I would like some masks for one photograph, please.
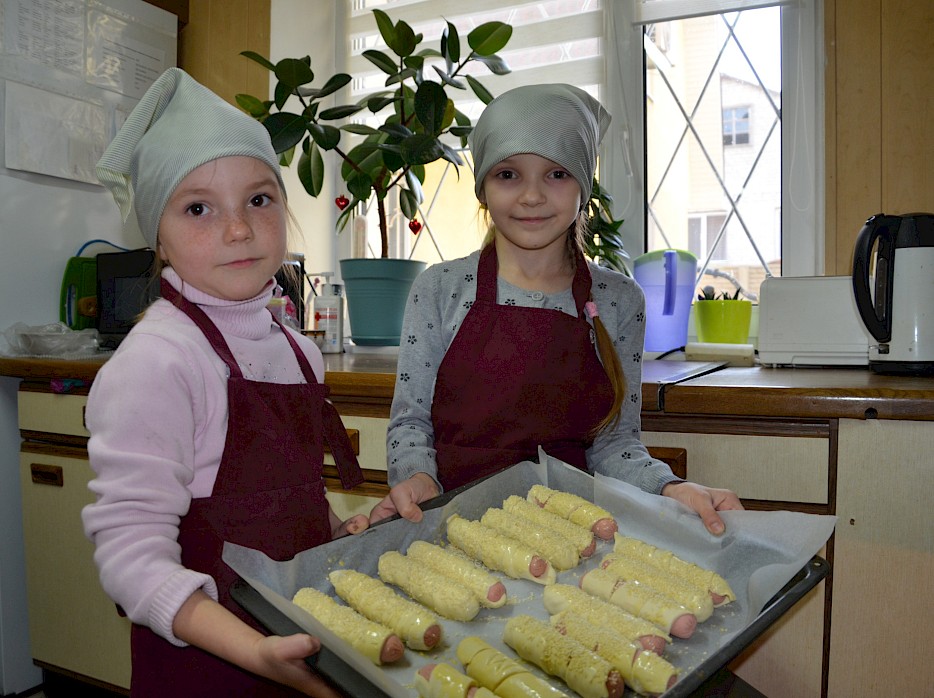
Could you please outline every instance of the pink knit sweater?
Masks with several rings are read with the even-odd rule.
[[[159,299],[150,308],[97,375],[89,395],[85,421],[91,434],[88,449],[96,478],[88,485],[98,499],[81,512],[85,531],[96,547],[95,557],[104,590],[135,623],[145,625],[174,644],[185,645],[172,632],[173,619],[183,602],[199,587],[216,599],[218,594],[212,577],[182,567],[177,539],[180,518],[186,514],[191,499],[211,495],[227,435],[227,368],[192,321],[167,301]],[[202,308],[222,332],[247,379],[278,383],[302,383],[304,379],[289,344],[265,308],[272,294],[272,281],[258,297],[240,302],[217,300],[185,284],[170,267],[162,275],[187,298]],[[324,376],[323,358],[313,342],[293,332],[320,381]]]

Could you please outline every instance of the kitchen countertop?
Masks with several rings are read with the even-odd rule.
[[[934,377],[878,375],[864,368],[776,368],[759,366],[747,368],[723,367],[718,363],[651,360],[643,364],[643,411],[677,415],[693,414],[813,418],[900,419],[934,421]],[[325,355],[326,381],[335,396],[384,402],[391,398],[394,389],[396,360],[394,352],[356,352]],[[54,378],[71,378],[90,383],[107,356],[75,361],[52,359],[0,357],[0,376],[15,377],[35,382],[44,382]]]

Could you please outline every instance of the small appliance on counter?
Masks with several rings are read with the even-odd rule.
[[[758,353],[760,365],[813,366],[866,366],[869,361],[870,336],[860,320],[852,292],[852,278],[848,276],[813,276],[809,277],[770,277],[765,279],[760,287]]]
[[[899,216],[880,213],[868,219],[858,235],[854,256],[852,283],[856,306],[863,323],[876,341],[870,343],[868,360],[870,368],[877,373],[918,375],[934,373],[934,213],[916,213]]]

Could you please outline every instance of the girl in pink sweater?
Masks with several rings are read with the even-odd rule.
[[[98,500],[83,511],[84,529],[93,542],[103,587],[133,623],[131,696],[339,696],[304,660],[319,650],[319,641],[307,634],[268,638],[228,594],[236,575],[220,558],[224,540],[259,549],[278,561],[368,525],[364,515],[341,522],[328,506],[322,474],[324,443],[334,453],[345,489],[363,480],[337,412],[325,398],[322,355],[311,341],[277,322],[266,308],[275,288],[274,276],[286,258],[286,200],[276,157],[265,128],[175,68],[168,70],[148,90],[98,164],[98,176],[111,190],[125,218],[133,211],[144,238],[162,263],[161,294],[98,374],[90,393],[86,417],[91,436],[88,447],[96,477],[90,485]]]

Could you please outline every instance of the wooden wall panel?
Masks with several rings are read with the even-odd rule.
[[[268,57],[270,53],[270,0],[189,0],[189,22],[180,33],[179,48],[179,65],[204,84],[233,104],[237,93],[246,93],[265,98],[269,93],[269,72],[251,61],[239,55],[241,51],[251,50]]]
[[[934,211],[934,173],[930,164],[934,159],[934,122],[925,116],[934,106],[934,3],[909,0],[825,0],[825,30],[827,61],[826,88],[826,207],[825,274],[851,274],[855,238],[867,217],[880,212],[896,214],[918,211]]]

